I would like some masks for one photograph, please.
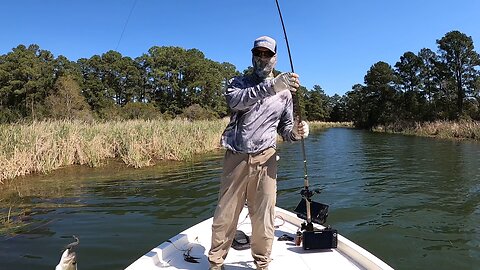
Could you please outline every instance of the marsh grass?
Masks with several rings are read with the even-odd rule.
[[[20,124],[0,125],[0,182],[17,177],[33,173],[45,173],[66,166],[76,164],[97,167],[106,162],[110,158],[120,158],[125,164],[136,168],[153,165],[159,160],[187,160],[195,154],[210,151],[219,147],[219,138],[226,124],[225,120],[205,121],[171,120],[134,120],[129,121],[98,123],[88,123],[77,121],[56,121],[36,122],[29,124]]]
[[[310,129],[313,130],[329,128],[334,127],[349,127],[349,128],[353,127],[353,123],[351,122],[330,122],[312,121],[313,122],[308,121]]]
[[[398,124],[394,126],[376,128],[375,131],[389,132],[428,137],[433,137],[445,139],[463,139],[480,140],[480,121],[461,121],[457,122],[451,121],[436,121],[434,122],[428,122],[409,124]]]

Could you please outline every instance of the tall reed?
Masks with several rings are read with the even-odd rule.
[[[452,138],[467,139],[480,140],[480,122],[476,121],[462,121],[458,122],[448,121],[435,121],[437,122],[417,123],[412,133],[416,135],[429,136],[433,136],[441,138]]]
[[[88,123],[77,121],[57,121],[35,122],[31,124],[20,124],[0,125],[0,181],[36,172],[44,173],[65,166],[76,164],[86,165],[94,167],[101,165],[108,158],[119,158],[129,165],[137,168],[154,164],[158,160],[166,159],[173,160],[184,160],[189,158],[194,154],[208,151],[219,147],[219,138],[226,124],[225,120],[207,121],[169,120],[133,120],[129,121],[100,123]]]
[[[376,128],[375,131],[387,131],[411,135],[440,138],[449,139],[465,139],[480,140],[480,121],[436,121],[434,122],[429,122],[402,124],[398,124],[394,126]]]
[[[308,121],[310,129],[314,130],[318,129],[322,129],[334,127],[353,127],[353,123],[351,122],[330,122],[312,121]]]

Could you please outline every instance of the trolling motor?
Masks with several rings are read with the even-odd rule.
[[[313,222],[321,225],[325,223],[328,216],[328,205],[312,201],[311,198],[315,193],[320,193],[319,189],[312,191],[308,189],[307,185],[300,193],[303,197],[297,206],[294,211],[298,217],[305,220],[301,225],[301,241],[297,241],[297,243],[302,242],[303,249],[307,250],[314,249],[329,249],[337,247],[337,237],[338,233],[336,229],[333,229],[329,226],[322,229],[318,229],[313,226]]]
[[[315,202],[310,199],[316,193],[321,193],[318,189],[313,191],[313,192],[308,189],[308,187],[304,187],[304,189],[299,193],[303,196],[301,200],[297,206],[294,211],[299,218],[306,220],[302,225],[301,230],[313,231],[313,226],[312,221],[318,224],[324,224],[328,216],[328,210],[329,206],[324,204]],[[307,202],[310,208],[307,212]],[[311,222],[308,222],[309,219]]]
[[[301,242],[304,250],[320,249],[329,249],[337,247],[337,237],[338,233],[336,229],[332,229],[329,225],[322,229],[318,229],[313,226],[313,222],[322,225],[325,223],[328,216],[328,205],[316,202],[312,200],[313,194],[320,193],[320,189],[309,190],[308,177],[306,173],[304,178],[305,184],[304,189],[301,190],[302,199],[297,206],[294,211],[298,215],[296,216],[305,220],[301,225],[301,232],[297,233],[297,238],[301,238],[295,242],[299,246]]]
[[[314,227],[312,221],[321,225],[325,223],[328,215],[328,205],[323,204],[312,201],[312,196],[316,193],[320,193],[319,189],[312,191],[309,188],[307,168],[307,163],[304,140],[302,135],[301,140],[302,151],[304,163],[304,189],[299,193],[302,195],[302,199],[295,209],[294,211],[298,217],[305,220],[301,226],[301,230],[297,234],[297,238],[302,237],[299,241],[295,241],[299,246],[299,242],[303,243],[303,249],[307,250],[314,249],[328,249],[337,247],[337,231],[328,226],[323,229],[318,229]],[[291,70],[294,74],[294,68],[289,46],[288,39],[281,11],[278,0],[275,0],[277,7],[283,30],[290,62]],[[300,100],[299,95],[300,95],[299,91],[296,94],[296,102],[295,102],[298,121],[301,122],[302,112],[302,107],[298,104]]]

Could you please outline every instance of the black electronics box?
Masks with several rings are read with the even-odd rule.
[[[303,250],[321,249],[326,249],[337,248],[337,234],[338,236],[337,230],[329,228],[322,229],[324,230],[303,231],[302,236]]]
[[[318,224],[323,224],[325,223],[328,216],[328,210],[329,206],[324,204],[312,201],[310,203],[310,207],[311,217],[312,221]],[[302,199],[297,206],[294,211],[297,215],[297,217],[298,217],[305,220],[307,219],[306,203],[304,198],[302,198]]]

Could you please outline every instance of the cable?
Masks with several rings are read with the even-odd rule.
[[[278,215],[277,216],[276,214],[275,219],[278,218],[282,220],[282,223],[279,225],[274,225],[275,228],[279,228],[285,224],[285,220],[282,216]]]
[[[237,230],[239,226],[240,228],[241,224],[242,226],[243,224],[249,216],[249,214],[247,214],[243,220],[237,224]]]

